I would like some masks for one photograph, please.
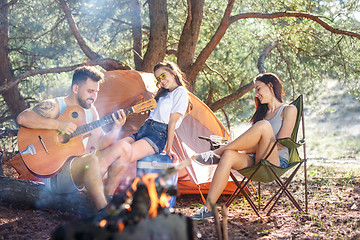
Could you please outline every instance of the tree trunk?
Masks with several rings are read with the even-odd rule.
[[[200,29],[203,17],[204,0],[188,0],[188,16],[182,32],[178,46],[177,57],[177,63],[181,69],[189,69],[194,61],[194,55],[196,47],[198,40]],[[195,89],[190,89],[188,90],[192,91]]]
[[[139,0],[131,0],[130,4],[131,14],[132,30],[133,46],[134,56],[135,70],[139,70],[141,67],[143,63],[142,54],[142,30],[141,11],[140,4]]]
[[[206,46],[200,53],[193,64],[192,64],[190,68],[184,70],[185,73],[190,84],[190,91],[191,91],[196,88],[195,87],[196,80],[197,76],[199,73],[203,68],[205,63],[211,54],[215,49],[222,38],[226,32],[229,26],[229,18],[230,18],[234,3],[234,0],[229,0],[222,19],[216,31],[211,39]]]
[[[12,70],[12,68],[9,57],[8,40],[9,40],[8,33],[9,28],[8,11],[7,0],[0,0],[0,6],[4,6],[0,8],[0,86],[3,86],[10,82],[14,80],[14,76]],[[17,85],[16,85],[1,94],[2,95],[10,110],[13,117],[17,116],[21,111],[27,108],[27,105],[24,99],[21,95],[19,89]]]
[[[44,184],[2,176],[0,176],[0,183],[1,187],[0,196],[0,200],[21,207],[36,209],[51,209],[63,212],[69,212],[83,215],[84,216],[90,216],[96,213],[96,209],[92,202],[89,198],[86,193],[82,192],[67,194],[55,194],[50,192],[45,188]]]
[[[149,44],[147,48],[147,51],[144,56],[143,64],[141,70],[147,72],[152,72],[153,68],[156,64],[164,59],[166,52],[167,43],[168,25],[168,20],[167,7],[166,0],[148,0],[149,7],[150,23],[150,35]]]

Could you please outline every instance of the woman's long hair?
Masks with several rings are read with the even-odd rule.
[[[160,62],[154,66],[153,72],[155,73],[155,71],[161,68],[168,72],[174,76],[177,84],[178,86],[182,86],[186,89],[187,89],[186,84],[187,82],[185,78],[185,75],[178,66],[178,65],[172,62],[164,61],[165,62]],[[169,92],[169,90],[162,87],[161,86],[154,97],[156,101],[162,96],[163,96]],[[192,104],[189,96],[189,104],[188,106],[187,113],[191,111],[192,109]]]
[[[272,73],[265,73],[263,74],[259,74],[259,75],[255,77],[254,82],[259,81],[264,82],[267,86],[271,87],[277,100],[278,100],[283,103],[283,87],[281,82],[277,75]],[[259,121],[264,119],[269,108],[268,109],[268,104],[261,104],[261,103],[257,97],[255,97],[255,104],[256,110],[250,121],[254,124]]]

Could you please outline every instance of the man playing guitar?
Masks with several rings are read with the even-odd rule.
[[[55,193],[68,193],[80,191],[84,188],[88,191],[97,209],[103,209],[107,204],[107,195],[112,196],[121,179],[118,179],[123,168],[122,164],[119,160],[119,153],[122,152],[117,145],[117,136],[122,126],[126,120],[126,116],[123,110],[118,110],[116,116],[112,114],[114,122],[112,130],[105,135],[101,128],[94,129],[90,132],[90,136],[81,140],[87,152],[83,155],[70,157],[66,159],[65,163],[59,171],[50,176],[45,176],[44,183],[49,190]],[[93,104],[97,98],[100,84],[103,80],[103,74],[93,67],[86,66],[78,68],[74,71],[70,94],[64,97],[60,98],[46,100],[41,102],[32,108],[27,109],[18,115],[17,122],[22,126],[31,129],[53,129],[59,131],[59,135],[67,136],[75,132],[78,126],[74,123],[70,121],[57,119],[69,106],[81,106],[85,113],[86,123],[99,120],[98,112]],[[105,186],[102,179],[106,172],[108,176]],[[58,151],[60,156],[61,151]]]

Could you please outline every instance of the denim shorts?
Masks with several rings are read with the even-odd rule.
[[[283,168],[287,168],[289,166],[288,161],[286,158],[279,156],[280,163],[280,167]],[[253,159],[255,163],[256,155],[256,154],[249,154],[249,156],[253,158]]]
[[[156,154],[160,153],[164,150],[167,140],[168,125],[164,123],[162,123],[149,119],[140,127],[140,128],[137,133],[134,134],[129,137],[133,138],[136,141],[142,139],[146,140],[153,148],[154,149]]]
[[[47,189],[54,193],[61,194],[63,194],[75,192],[83,190],[84,188],[79,189],[73,181],[73,179],[71,175],[71,164],[74,159],[75,158],[72,158],[65,163],[63,167],[55,176],[48,178],[44,178],[43,180]]]

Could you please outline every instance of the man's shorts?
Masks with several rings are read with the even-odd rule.
[[[83,191],[84,187],[80,189],[76,186],[71,175],[71,165],[74,159],[75,158],[71,158],[65,163],[63,167],[55,176],[48,178],[44,178],[43,180],[45,184],[46,188],[52,192],[59,194],[71,193],[72,192]]]

